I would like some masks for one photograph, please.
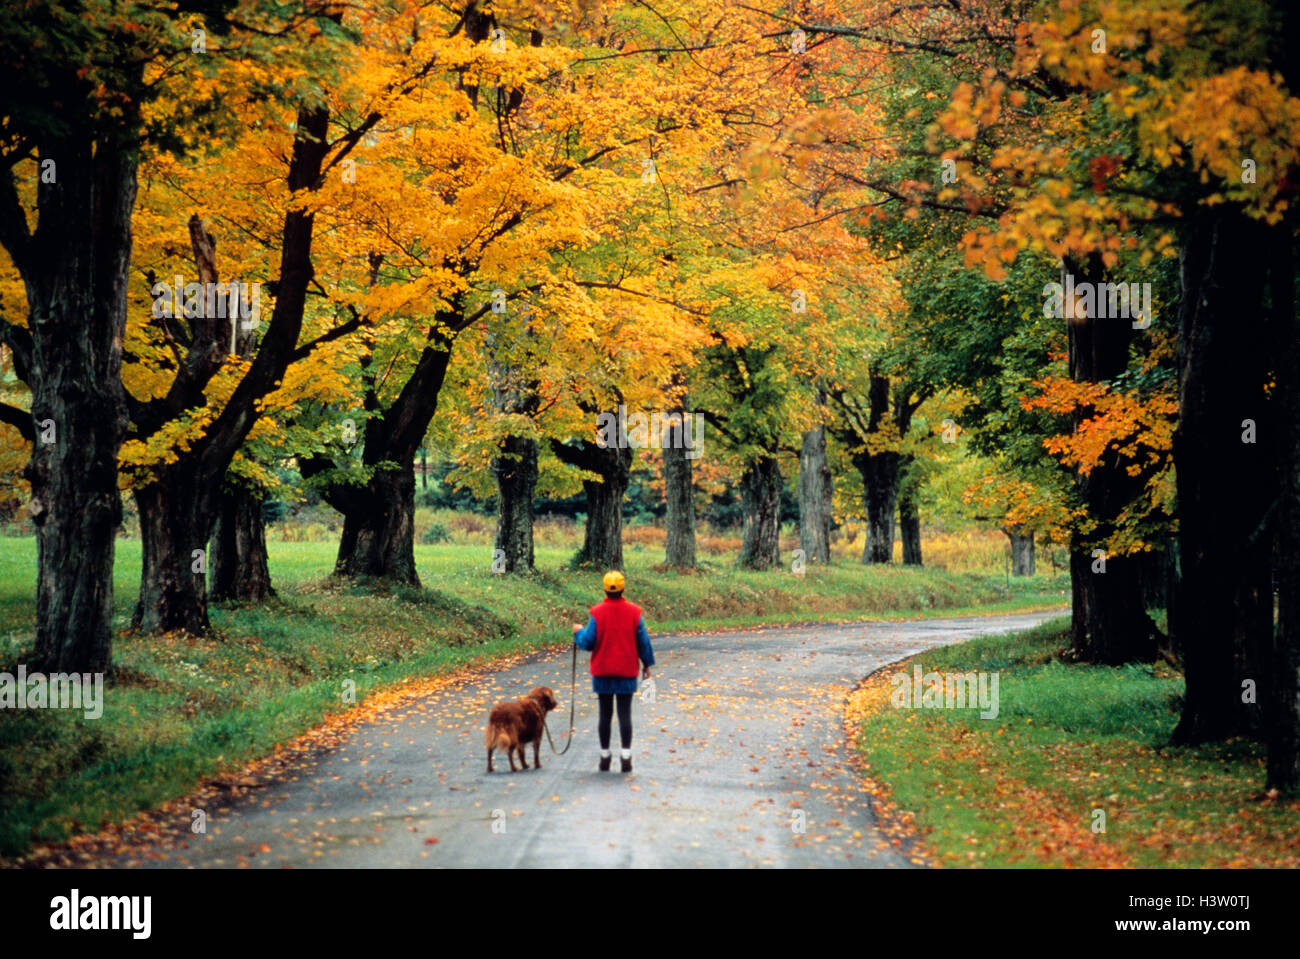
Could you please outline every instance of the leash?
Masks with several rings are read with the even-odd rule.
[[[575,723],[574,719],[576,684],[576,660],[577,646],[575,641],[572,648],[570,711],[570,724],[565,747],[561,750],[556,750],[549,728],[546,723],[545,716],[543,720],[543,726],[553,752],[558,755],[566,753],[572,744]]]

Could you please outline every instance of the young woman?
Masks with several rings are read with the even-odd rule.
[[[592,651],[590,663],[593,691],[597,694],[599,705],[600,771],[609,771],[611,761],[610,747],[612,714],[616,700],[621,743],[621,772],[632,771],[631,750],[633,728],[631,719],[632,699],[637,690],[638,659],[641,665],[640,677],[648,680],[655,661],[649,637],[641,617],[641,609],[624,598],[625,578],[620,571],[610,571],[603,577],[604,601],[591,608],[589,620],[585,626],[573,624],[575,642],[579,648]]]

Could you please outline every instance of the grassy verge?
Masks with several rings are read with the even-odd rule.
[[[1138,866],[1219,867],[1300,865],[1300,802],[1265,797],[1262,747],[1242,740],[1198,748],[1167,748],[1183,688],[1182,677],[1167,666],[1112,668],[1063,665],[1056,655],[1066,644],[1064,622],[1054,622],[1021,634],[984,638],[926,653],[874,675],[851,698],[848,722],[858,729],[869,782],[895,826],[919,834],[921,858],[945,866]],[[977,709],[895,708],[891,700],[900,687],[890,679],[901,670],[912,676],[914,664],[939,673],[982,671],[999,674],[999,708],[997,718],[981,719]]]
[[[344,682],[353,682],[358,706],[379,690],[568,639],[568,626],[600,598],[598,575],[564,571],[570,549],[538,549],[539,576],[510,581],[489,574],[490,550],[458,544],[415,547],[424,589],[381,593],[325,584],[336,547],[328,542],[272,543],[271,572],[281,598],[261,608],[213,608],[214,635],[209,638],[120,636],[115,645],[115,675],[99,720],[62,710],[0,711],[0,856],[14,857],[34,843],[54,842],[116,822],[185,794],[204,781],[239,768],[341,711]],[[741,572],[718,563],[690,576],[653,570],[661,552],[632,548],[626,564],[630,596],[644,607],[651,633],[769,622],[912,616],[983,609],[990,611],[1061,605],[1066,599],[1063,579],[1014,581],[1010,590],[999,576],[846,564],[808,570],[807,574]],[[0,670],[13,672],[28,650],[34,611],[35,549],[30,539],[0,539]],[[122,540],[115,571],[118,605],[116,624],[125,632],[139,581],[139,541]]]

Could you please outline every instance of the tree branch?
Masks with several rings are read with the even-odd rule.
[[[17,429],[26,441],[34,444],[36,440],[36,434],[31,413],[9,405],[0,403],[0,423],[5,423]]]

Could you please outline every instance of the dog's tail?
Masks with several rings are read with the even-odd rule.
[[[498,749],[508,749],[511,743],[509,734],[505,729],[490,721],[487,728],[485,738],[485,749],[489,750]]]

